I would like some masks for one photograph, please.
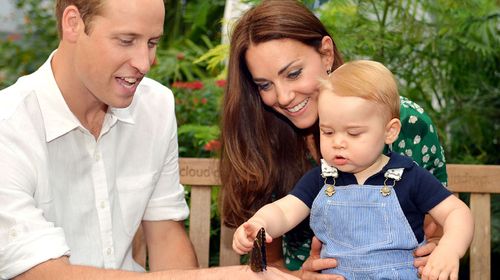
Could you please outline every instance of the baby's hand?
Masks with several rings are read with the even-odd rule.
[[[263,226],[253,221],[247,221],[238,227],[235,232],[233,238],[233,242],[232,246],[234,251],[240,255],[245,254],[252,250],[253,246],[254,240],[258,232]],[[266,232],[266,243],[271,243],[272,239]]]
[[[435,250],[431,254],[427,263],[422,271],[422,280],[439,280],[443,279],[458,280],[459,265],[459,261],[460,257],[452,248],[447,248],[444,246],[437,246]]]

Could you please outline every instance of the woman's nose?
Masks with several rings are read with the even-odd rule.
[[[287,87],[282,85],[283,86],[276,86],[276,92],[277,100],[278,104],[282,107],[284,107],[288,106],[292,102],[295,97],[295,96],[294,92]]]

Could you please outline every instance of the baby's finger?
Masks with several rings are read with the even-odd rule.
[[[232,246],[234,251],[241,255],[245,254],[250,251],[252,247],[250,246],[251,247],[246,246],[240,242],[240,240],[235,238],[234,240],[233,238],[233,242]]]
[[[248,237],[249,238],[254,239],[256,235],[256,231],[254,225],[248,222],[246,222],[242,224],[244,230]]]
[[[458,277],[458,273],[459,273],[458,269],[453,269],[450,274],[449,277],[450,280],[456,280],[460,279]]]
[[[435,279],[443,280],[447,280],[451,278],[449,278],[450,274],[448,271],[443,270],[443,271],[440,272],[438,278]]]
[[[432,280],[436,280],[440,279],[439,277],[440,271],[435,268],[430,266],[431,265],[427,265],[424,269],[423,274],[423,278],[421,278],[425,280],[427,279]]]
[[[272,236],[270,236],[266,231],[266,243],[271,243],[273,240]]]
[[[238,241],[241,245],[245,247],[249,247],[253,246],[253,240],[255,239],[244,230],[240,230],[242,231],[239,231],[237,237]]]

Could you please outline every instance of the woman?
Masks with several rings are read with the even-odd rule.
[[[301,176],[319,161],[319,136],[317,109],[318,80],[325,77],[343,63],[341,56],[332,38],[323,25],[305,6],[294,0],[264,1],[244,14],[235,25],[231,39],[226,92],[223,103],[222,132],[221,177],[223,187],[222,194],[222,217],[226,225],[235,227],[249,218],[263,205],[286,195]],[[417,163],[432,172],[445,185],[447,177],[443,153],[430,119],[417,104],[403,98],[401,102],[401,118],[403,126],[400,136],[391,149],[396,152],[412,156]],[[283,254],[280,240],[275,239],[268,249],[268,262],[292,270],[299,269],[309,254],[311,234],[307,221],[283,237]],[[317,243],[313,242],[314,253],[296,274],[302,278],[315,277],[314,271],[328,268],[336,263],[331,260],[318,260]],[[434,244],[430,243],[416,250],[416,256],[425,256],[434,249]],[[427,258],[416,258],[415,265],[419,267],[425,264]]]

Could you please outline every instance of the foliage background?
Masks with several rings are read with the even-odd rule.
[[[325,24],[330,31],[345,59],[369,58],[382,62],[397,76],[400,84],[400,93],[419,103],[429,113],[439,130],[439,134],[449,163],[500,164],[499,142],[500,120],[500,10],[498,0],[348,0],[322,1],[304,0]],[[152,68],[149,76],[172,88],[177,102],[176,114],[178,119],[180,155],[187,157],[215,157],[220,146],[217,139],[219,134],[218,126],[219,108],[225,71],[223,62],[227,54],[227,46],[221,44],[220,28],[225,2],[221,0],[208,1],[200,0],[164,0],[166,7],[165,35],[159,47],[157,55],[157,65]],[[18,76],[33,72],[44,62],[50,51],[56,48],[58,40],[52,10],[52,1],[40,0],[15,0],[16,5],[25,12],[24,26],[20,33],[0,36],[0,89],[12,84]],[[493,264],[500,254],[500,198],[494,195],[492,205],[492,238]],[[213,228],[218,230],[218,217],[215,194],[213,206]],[[215,254],[211,263],[217,264]],[[215,241],[212,245],[216,249],[218,245]],[[244,0],[251,3],[260,1]]]

